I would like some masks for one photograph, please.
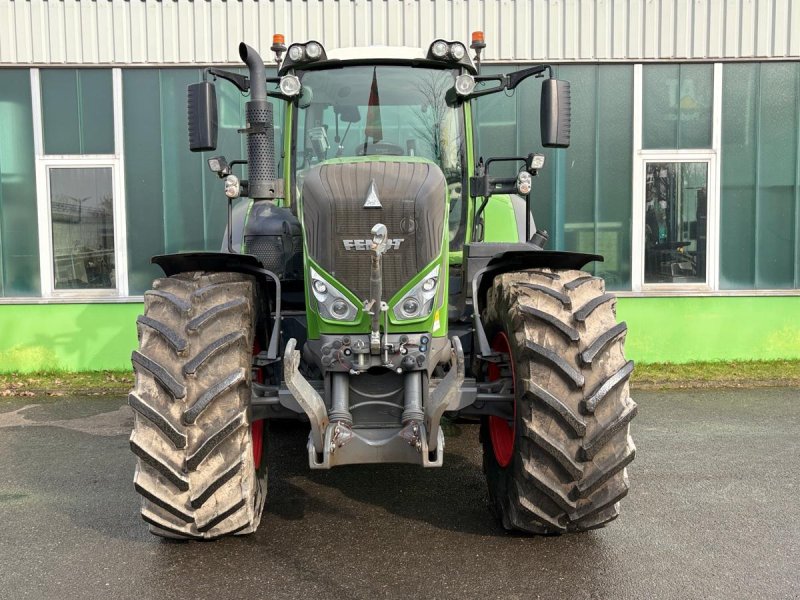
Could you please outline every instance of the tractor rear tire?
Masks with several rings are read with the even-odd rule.
[[[495,377],[504,376],[513,378],[515,401],[513,424],[494,416],[485,419],[482,426],[483,460],[492,508],[505,528],[543,535],[582,531],[601,527],[619,516],[619,500],[629,492],[629,482],[626,468],[636,454],[628,426],[638,407],[630,398],[628,381],[634,365],[624,357],[625,322],[617,324],[614,296],[606,293],[603,280],[581,271],[540,269],[497,275],[488,294],[485,321],[492,346],[509,356],[509,362],[493,368]]]
[[[138,458],[134,481],[135,488],[142,498],[141,515],[154,535],[177,539],[212,539],[227,535],[253,533],[259,524],[266,494],[266,461],[262,459],[263,422],[252,428],[248,416],[251,388],[251,368],[256,316],[255,284],[251,276],[234,273],[212,273],[192,272],[156,280],[145,296],[145,312],[138,320],[139,348],[131,357],[137,380],[128,400],[136,415],[129,445]]]

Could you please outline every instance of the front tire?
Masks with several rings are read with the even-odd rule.
[[[506,364],[493,367],[492,379],[502,375],[513,379],[515,399],[514,418],[512,424],[491,416],[482,426],[483,460],[492,506],[504,527],[542,535],[592,529],[606,524],[619,515],[619,500],[627,494],[629,485],[626,467],[634,458],[635,448],[629,433],[629,422],[637,413],[637,405],[630,399],[628,381],[634,364],[624,358],[625,323],[617,324],[614,295],[606,294],[603,280],[580,271],[542,269],[499,275],[487,296],[486,325],[494,348],[508,357]]]
[[[133,485],[142,498],[141,515],[154,535],[177,539],[212,539],[227,535],[252,533],[258,527],[266,494],[266,461],[261,460],[261,435],[261,423],[252,428],[247,415],[251,391],[251,368],[256,312],[255,284],[252,277],[236,273],[210,273],[192,272],[155,280],[152,290],[145,294],[145,314],[138,319],[139,349],[131,356],[137,380],[128,400],[136,415],[130,441],[131,448],[138,458]]]

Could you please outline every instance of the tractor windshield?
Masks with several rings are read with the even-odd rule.
[[[376,155],[424,157],[437,163],[446,176],[450,197],[450,233],[451,249],[459,248],[463,243],[464,204],[461,199],[465,163],[463,121],[459,110],[447,104],[444,97],[454,84],[457,71],[414,68],[398,65],[365,66],[326,70],[307,71],[300,74],[303,88],[296,119],[296,140],[294,160],[296,183],[301,190],[304,173],[313,166],[328,159]]]

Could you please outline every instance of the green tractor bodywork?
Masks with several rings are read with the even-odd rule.
[[[461,43],[436,40],[427,51],[399,48],[326,51],[318,42],[274,46],[279,76],[267,79],[262,58],[245,43],[239,46],[249,77],[209,67],[205,76],[228,81],[250,96],[246,109],[247,160],[208,159],[209,166],[224,182],[229,221],[220,252],[184,253],[154,257],[168,277],[155,282],[140,323],[141,350],[133,354],[138,381],[130,402],[138,414],[131,445],[141,460],[136,482],[144,501],[143,515],[155,533],[175,537],[209,537],[255,530],[264,494],[255,480],[240,471],[250,469],[261,477],[264,423],[280,418],[309,421],[308,460],[311,468],[398,461],[434,468],[443,464],[442,418],[482,424],[485,468],[493,502],[505,527],[541,533],[586,529],[612,519],[630,452],[597,453],[597,438],[576,450],[565,450],[545,432],[524,433],[533,401],[542,402],[546,414],[573,428],[563,443],[580,444],[585,436],[617,435],[636,411],[625,403],[631,363],[596,357],[615,350],[624,337],[624,323],[611,328],[611,296],[604,293],[602,281],[578,270],[600,256],[543,250],[548,234],[535,228],[529,202],[533,179],[544,164],[544,155],[480,158],[475,151],[473,104],[480,96],[513,90],[528,77],[542,78],[541,126],[543,147],[566,147],[569,143],[570,104],[568,83],[553,79],[546,64],[503,75],[480,75],[481,40],[473,42],[474,62]],[[189,136],[191,151],[215,150],[217,124],[215,83],[207,81],[189,86]],[[250,495],[218,514],[201,515],[203,502],[230,481]],[[578,412],[590,413],[607,396],[619,396],[622,413],[605,417],[599,430]],[[567,401],[539,386],[539,378],[568,381],[580,394]],[[162,454],[145,446],[153,425],[169,438],[178,454]],[[240,459],[224,444],[245,423],[250,431],[237,443],[255,458]],[[284,103],[283,146],[275,149],[273,103]],[[162,406],[155,389],[187,405],[179,424],[173,422],[174,403]],[[158,480],[188,496],[159,496],[154,489]],[[513,177],[495,177],[489,172],[499,164],[514,165]],[[238,393],[237,414],[225,413],[227,395]],[[251,373],[229,370],[234,360],[251,363]],[[592,459],[605,469],[580,480]],[[556,471],[538,474],[531,461],[550,456],[540,467]],[[575,481],[562,490],[562,466]],[[195,378],[202,364],[209,371],[204,384]],[[185,355],[195,342],[202,348],[193,359]],[[257,507],[246,519],[239,510],[244,505]],[[234,167],[247,165],[246,178],[234,174]],[[183,432],[205,418],[196,433]],[[550,378],[537,364],[556,370]],[[178,357],[160,363],[153,355]],[[595,385],[591,397],[579,390]],[[563,340],[577,348],[559,348]]]

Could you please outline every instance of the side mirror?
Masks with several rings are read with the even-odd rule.
[[[541,125],[541,139],[543,147],[554,148],[565,148],[570,145],[571,123],[571,110],[570,85],[568,81],[553,79],[545,79],[542,84],[540,113]]]
[[[212,151],[216,149],[218,129],[218,119],[215,87],[212,82],[203,82],[188,85],[188,117],[189,147],[192,152]]]

